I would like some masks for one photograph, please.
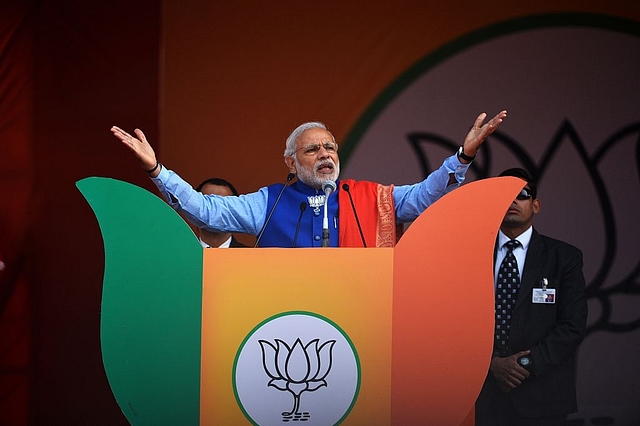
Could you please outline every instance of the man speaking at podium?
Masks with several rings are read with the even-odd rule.
[[[256,247],[393,247],[396,242],[396,224],[411,222],[440,197],[456,188],[464,181],[466,172],[481,145],[506,117],[507,112],[503,110],[487,122],[485,112],[478,116],[457,153],[445,159],[442,165],[421,182],[412,185],[388,186],[366,181],[339,181],[340,166],[337,143],[325,125],[319,122],[308,122],[297,127],[287,138],[284,159],[290,173],[285,184],[276,184],[261,188],[257,192],[235,196],[204,195],[196,191],[176,174],[159,163],[154,151],[141,130],[135,129],[135,137],[115,126],[111,128],[112,133],[133,152],[169,204],[197,227],[217,232],[239,232],[257,236]],[[298,180],[290,184],[296,175]]]

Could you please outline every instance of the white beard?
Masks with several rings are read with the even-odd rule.
[[[297,179],[309,186],[316,189],[322,189],[323,184],[328,180],[337,181],[339,176],[340,170],[339,161],[337,164],[331,159],[326,160],[314,164],[313,169],[302,167],[294,156],[297,172]],[[334,169],[332,174],[321,174],[317,172],[317,169],[327,163],[333,164]]]

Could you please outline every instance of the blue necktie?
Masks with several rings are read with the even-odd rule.
[[[500,354],[506,354],[508,350],[508,345],[510,325],[513,308],[516,302],[520,281],[518,267],[513,251],[513,249],[521,244],[516,240],[510,240],[503,245],[507,248],[507,252],[499,268],[496,286],[495,315],[495,334],[494,351]]]

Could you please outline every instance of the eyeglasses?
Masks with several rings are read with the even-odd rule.
[[[321,144],[319,143],[313,143],[302,147],[294,151],[294,154],[301,150],[306,155],[315,155],[319,152],[322,146],[329,154],[334,154],[338,152],[338,147],[337,143],[328,141]]]
[[[529,189],[525,188],[524,187],[516,197],[517,200],[526,200],[532,197],[531,191]]]

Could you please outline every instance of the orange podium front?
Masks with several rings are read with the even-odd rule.
[[[289,417],[281,414],[292,411],[295,399],[299,398],[298,413],[307,413],[305,424],[335,424],[344,419],[353,424],[389,424],[390,415],[392,294],[393,290],[393,249],[306,249],[204,250],[204,272],[201,416],[202,424],[242,424],[245,416],[256,424],[280,424]],[[272,379],[262,362],[262,356],[274,357],[272,375],[283,380],[269,384]],[[320,371],[330,362],[325,377],[315,377],[312,359],[317,357]],[[314,349],[327,342],[333,342],[324,357]],[[297,357],[293,348],[298,338],[303,349]],[[338,380],[348,382],[335,386],[332,382],[335,375],[341,375]],[[251,335],[271,325],[270,329],[262,331],[260,340]],[[308,344],[316,339],[318,343],[312,350]],[[248,368],[252,374],[242,374],[241,368]],[[228,410],[237,403],[241,410]],[[321,423],[314,423],[315,418],[323,418]],[[310,382],[319,380],[317,388]],[[241,354],[248,360],[242,363]]]
[[[171,241],[158,235],[160,249],[151,254],[123,240],[127,234],[139,232],[140,224],[129,225],[128,233],[122,230],[122,221],[132,222],[131,212],[120,211],[101,199],[112,193],[135,204],[154,196],[139,188],[108,179],[90,178],[77,183],[97,215],[105,241],[105,286],[103,292],[102,339],[105,369],[117,401],[131,424],[274,425],[301,422],[308,425],[448,425],[473,424],[470,414],[486,374],[492,348],[493,316],[493,248],[500,222],[523,182],[514,178],[493,178],[465,185],[437,201],[410,226],[395,248],[251,249],[201,249],[193,233],[168,206],[152,201],[153,207],[143,220],[145,227],[159,228],[153,217],[166,215],[160,229],[172,226],[165,222],[180,221]]]

